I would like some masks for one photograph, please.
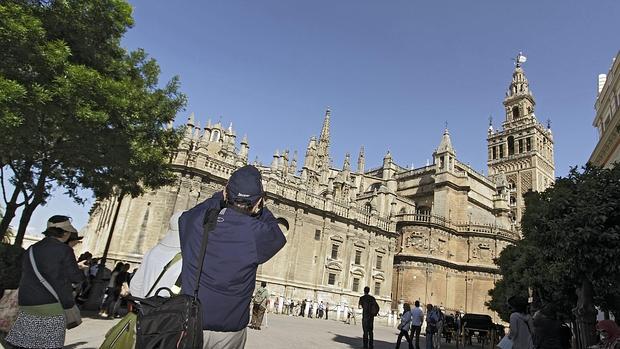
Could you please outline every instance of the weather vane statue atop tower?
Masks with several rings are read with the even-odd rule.
[[[520,67],[521,67],[521,65],[527,61],[527,57],[521,52],[520,51],[515,59],[515,64],[517,68]]]

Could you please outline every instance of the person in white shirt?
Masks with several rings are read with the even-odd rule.
[[[412,316],[411,309],[409,303],[404,303],[403,307],[404,311],[401,317],[401,321],[398,327],[400,331],[399,335],[397,340],[396,349],[400,349],[400,343],[404,335],[408,343],[409,349],[413,349],[412,337],[411,339],[408,332],[412,322]]]
[[[174,292],[175,284],[181,272],[182,264],[180,258],[180,250],[179,230],[178,219],[184,211],[179,211],[172,215],[169,222],[169,229],[167,233],[158,243],[158,244],[146,253],[140,266],[130,282],[130,292],[132,296],[142,298],[149,296],[154,296],[156,291],[163,286],[169,288]],[[156,281],[165,268],[171,261],[172,263],[161,277],[155,286]],[[167,297],[167,292],[162,295]],[[153,290],[149,295],[148,292],[152,289]]]
[[[422,324],[424,320],[424,313],[420,307],[420,302],[415,300],[415,306],[413,310],[411,310],[412,317],[411,336],[412,340],[415,336],[415,348],[420,349],[419,341]]]

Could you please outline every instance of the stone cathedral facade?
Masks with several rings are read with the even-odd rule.
[[[432,164],[421,168],[409,169],[399,166],[388,151],[379,168],[366,169],[363,146],[357,157],[357,166],[353,170],[348,153],[341,166],[333,167],[330,155],[330,111],[326,110],[320,136],[310,138],[303,160],[298,163],[297,153],[275,152],[271,166],[256,165],[262,172],[268,207],[272,210],[287,238],[287,244],[273,259],[258,268],[258,279],[269,282],[272,294],[295,299],[312,299],[337,304],[356,304],[365,286],[369,286],[384,311],[396,308],[403,301],[440,304],[450,311],[460,310],[477,313],[490,313],[484,305],[488,291],[499,277],[493,261],[504,247],[519,238],[518,219],[522,211],[521,192],[543,189],[553,181],[553,143],[550,131],[538,123],[534,116],[534,100],[522,69],[518,63],[505,100],[506,118],[502,131],[488,130],[489,176],[478,173],[458,159],[448,129],[438,138],[439,146],[434,150]],[[188,209],[222,189],[231,173],[237,168],[248,163],[249,144],[245,137],[238,143],[232,126],[225,128],[219,123],[201,128],[192,114],[187,121],[183,140],[171,161],[178,178],[176,185],[158,189],[137,198],[126,198],[122,201],[109,255],[109,259],[139,263],[144,252],[151,248],[166,232],[170,216],[175,212]],[[91,211],[84,246],[96,256],[102,254],[114,212],[116,199],[98,201]]]

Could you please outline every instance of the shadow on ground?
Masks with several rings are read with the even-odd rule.
[[[357,336],[353,337],[345,336],[331,332],[330,333],[334,335],[333,341],[339,343],[349,345],[350,348],[363,348],[363,339],[361,336]],[[382,349],[395,348],[396,338],[395,336],[394,342],[390,342],[379,340],[374,340],[374,349]],[[407,346],[405,341],[405,345],[400,347],[406,348]]]

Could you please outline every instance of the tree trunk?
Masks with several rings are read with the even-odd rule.
[[[593,288],[592,284],[589,280],[584,278],[580,287],[576,291],[578,297],[577,306],[572,310],[575,317],[576,326],[575,330],[576,348],[579,349],[585,349],[589,346],[596,344],[597,341],[595,328],[596,324],[596,316],[597,312],[593,304]]]
[[[9,202],[8,201],[4,215],[0,223],[0,241],[3,240],[7,232],[11,222],[15,216],[16,211],[19,206],[17,203],[21,189],[20,187],[15,187],[15,188]]]
[[[37,201],[33,199],[33,201],[25,206],[22,212],[18,229],[15,237],[14,246],[21,246],[26,232],[27,232],[27,228],[33,213],[37,207],[41,204],[42,201]]]
[[[15,237],[14,246],[21,246],[29,223],[33,213],[36,208],[43,203],[46,196],[46,190],[47,170],[41,170],[36,185],[33,189],[33,194],[32,201],[25,204],[22,214],[20,218],[20,222],[17,233]]]

